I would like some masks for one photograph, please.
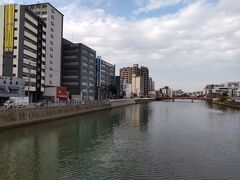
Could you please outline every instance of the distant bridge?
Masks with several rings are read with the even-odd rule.
[[[187,97],[178,96],[176,97],[157,97],[156,100],[159,101],[170,100],[174,102],[176,100],[191,100],[193,102],[195,100],[199,100],[204,101],[202,100],[207,101],[211,101],[212,99],[211,98],[199,97],[189,97],[185,96]]]

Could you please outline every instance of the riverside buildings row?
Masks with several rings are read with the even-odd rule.
[[[44,98],[49,98],[58,99],[70,97],[76,97],[83,101],[94,100],[99,100],[111,98],[120,98],[124,97],[123,76],[115,76],[115,65],[109,63],[96,54],[95,50],[81,43],[73,43],[63,38],[63,14],[60,12],[49,3],[41,3],[39,4],[24,5],[10,4],[6,4],[0,5],[0,75],[2,79],[12,79],[0,82],[1,91],[0,96],[10,96],[13,88],[12,82],[18,82],[21,78],[25,83],[24,90],[32,102],[38,101]],[[144,67],[138,68],[138,66],[134,66],[135,82],[135,92],[140,96],[147,96],[149,89],[153,88],[153,83],[149,84],[149,73],[148,68]],[[15,90],[22,93],[23,88],[18,84],[14,85]],[[141,88],[136,91],[138,84],[141,84]],[[131,84],[133,76],[128,84]]]
[[[215,84],[211,84],[207,85],[204,89],[204,93],[207,98],[215,98],[221,96],[236,97],[240,97],[240,82],[225,82],[227,83]]]

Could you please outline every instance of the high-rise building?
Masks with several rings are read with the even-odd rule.
[[[138,76],[134,74],[132,76],[132,94],[133,96],[142,97],[144,94],[144,80],[142,76]]]
[[[149,77],[149,91],[153,91],[152,85],[154,84],[151,82],[153,82],[151,77]]]
[[[143,77],[144,85],[143,95],[146,96],[148,96],[149,88],[149,71],[147,67],[145,67],[141,66],[140,71],[140,76]]]
[[[96,59],[96,73],[97,71],[96,78],[96,89],[97,87],[96,99],[99,100],[111,98],[112,94],[110,89],[109,88],[110,85],[114,85],[114,81],[115,71],[115,65],[109,63],[103,60],[102,60],[101,56],[98,56]]]
[[[132,82],[132,71],[133,73],[132,67],[123,67],[125,68],[121,68],[120,71],[120,75],[122,78],[124,82],[124,83],[129,84],[133,83]]]
[[[26,83],[26,87],[25,88],[26,94],[30,97],[30,101],[38,101],[42,95],[44,90],[45,78],[46,44],[46,25],[44,21],[33,13],[27,6],[24,5],[9,4],[5,5],[0,5],[0,75],[3,76],[21,78],[25,79]]]
[[[36,15],[40,17],[45,21],[46,25],[46,62],[45,83],[45,87],[55,87],[60,86],[61,80],[61,68],[62,48],[63,26],[63,14],[60,12],[50,4],[48,3],[41,3],[39,4],[35,4],[29,5],[29,7]]]
[[[125,67],[121,69],[120,70],[120,75],[123,79],[123,82],[126,84],[132,84],[132,76],[134,75],[143,77],[143,83],[144,81],[143,85],[144,84],[143,96],[148,96],[149,88],[149,71],[147,67],[145,67],[141,66],[140,69],[138,64],[135,64],[131,67]]]
[[[148,81],[149,85],[149,91],[155,91],[155,82],[151,79],[153,78],[149,77],[149,83]]]
[[[96,51],[81,43],[73,43],[65,39],[63,39],[63,50],[62,73],[62,85],[65,86],[70,93],[70,95],[80,95],[83,101],[93,100],[95,99],[96,69]]]
[[[135,74],[133,75],[140,76],[141,74],[141,72],[138,64],[133,64],[132,71],[132,75]]]

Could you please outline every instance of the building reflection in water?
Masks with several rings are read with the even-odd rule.
[[[147,128],[148,120],[149,116],[150,116],[148,104],[139,104],[130,106],[92,113],[54,122],[14,129],[0,133],[0,179],[57,179],[67,177],[69,176],[70,171],[65,171],[70,167],[73,169],[79,169],[80,167],[91,168],[91,164],[81,164],[84,162],[88,162],[86,153],[93,152],[97,155],[96,150],[99,147],[104,147],[106,146],[101,144],[108,141],[110,145],[114,140],[114,131],[116,127],[128,125],[143,130]]]
[[[144,104],[137,104],[133,106],[132,106],[128,109],[130,110],[132,126],[134,127],[147,128],[148,120],[150,119],[149,116],[150,116],[149,105],[148,103]],[[130,113],[128,112],[126,111],[126,113]]]
[[[113,122],[117,123],[114,118],[113,119],[110,111],[97,112],[99,113],[88,114],[56,122],[14,129],[0,133],[0,179],[27,179],[58,179],[58,177],[64,177],[64,173],[63,169],[69,166],[78,166],[81,161],[79,161],[80,155],[92,148],[97,143],[101,143],[101,141],[95,141],[96,139],[100,139],[113,133]]]

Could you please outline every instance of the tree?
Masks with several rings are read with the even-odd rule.
[[[112,84],[108,86],[108,93],[112,93],[110,94],[117,96],[117,87],[113,84]]]

